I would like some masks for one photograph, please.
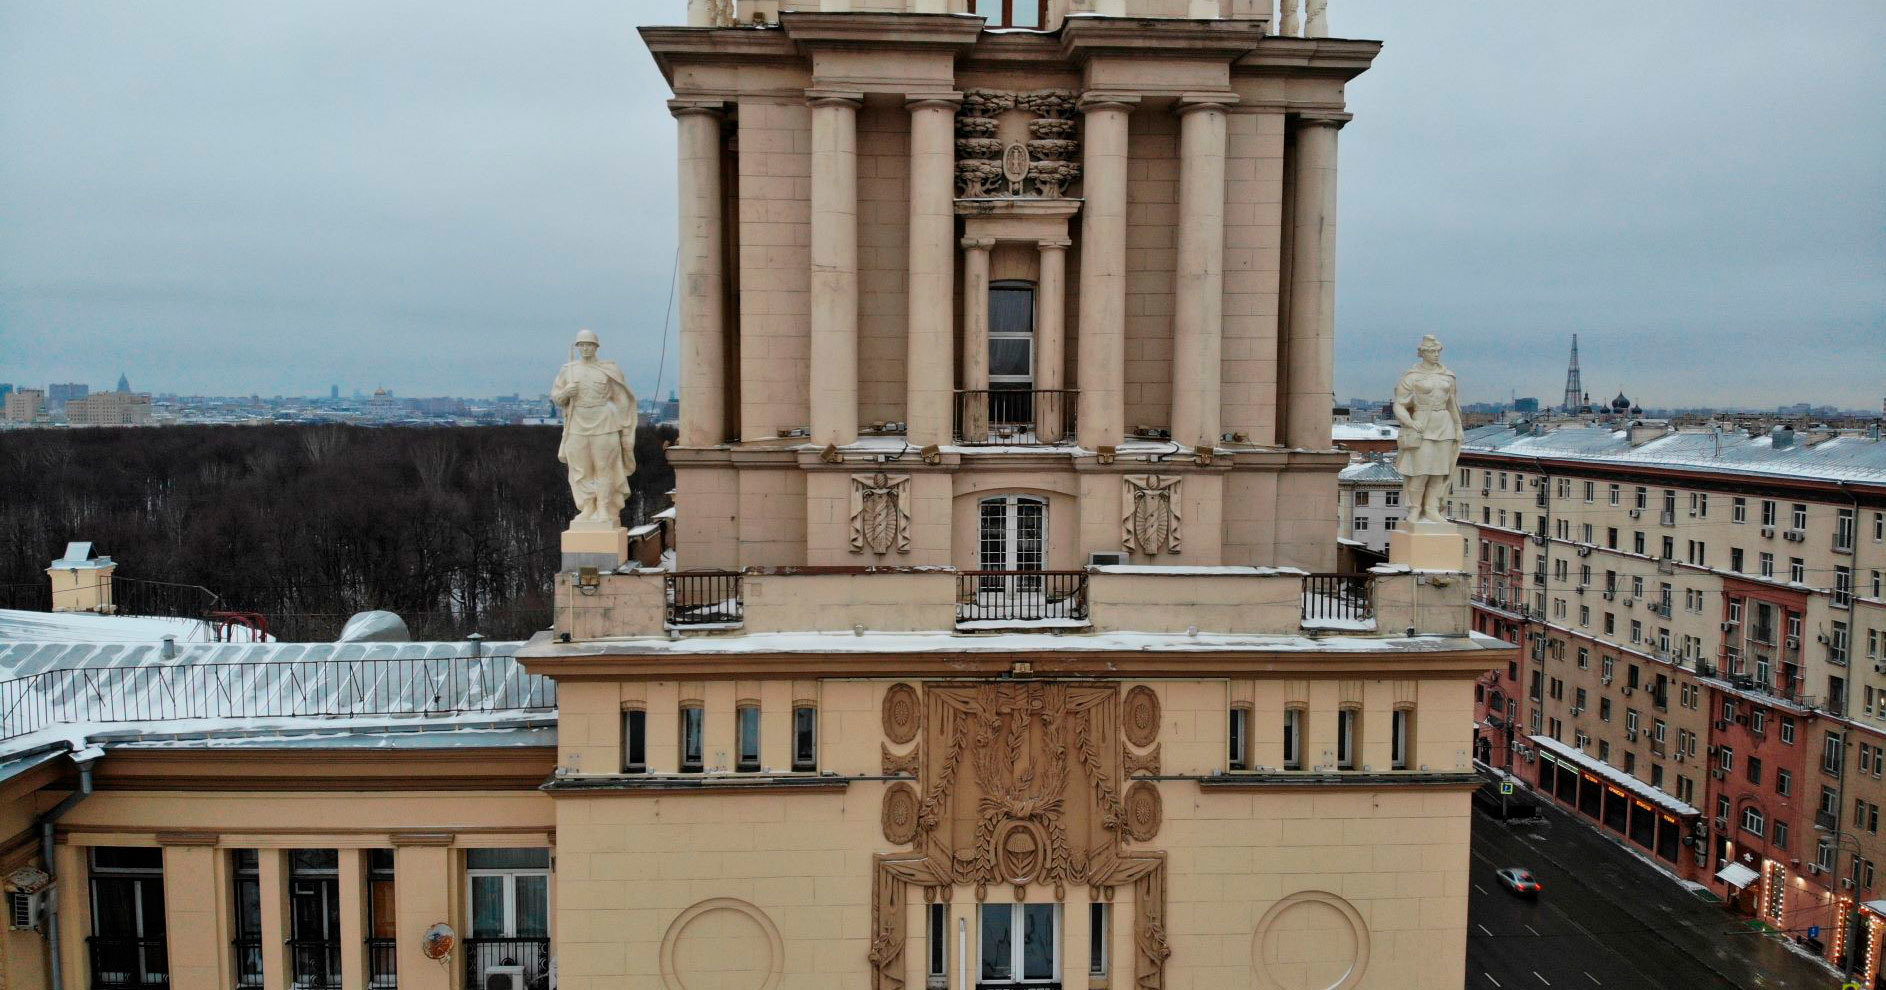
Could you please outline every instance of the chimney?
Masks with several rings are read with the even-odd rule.
[[[1778,425],[1770,430],[1771,446],[1776,451],[1793,447],[1795,442],[1795,432],[1791,427]]]
[[[91,612],[110,614],[116,611],[113,600],[112,578],[117,565],[108,557],[93,557],[91,542],[70,542],[62,558],[52,561],[47,570],[51,583],[53,612]]]

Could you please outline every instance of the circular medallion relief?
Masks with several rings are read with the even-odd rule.
[[[886,791],[883,800],[881,825],[885,838],[891,843],[900,845],[909,844],[915,839],[918,825],[919,798],[914,788],[907,783],[900,782],[890,786]]]
[[[782,979],[783,943],[775,925],[765,913],[745,901],[718,897],[697,903],[680,914],[669,927],[661,944],[659,961],[663,986],[669,990],[773,990]]]
[[[907,684],[899,683],[891,686],[886,693],[882,705],[883,731],[893,744],[905,744],[914,740],[921,726],[920,702],[916,690]]]
[[[996,867],[1001,876],[1012,884],[1023,885],[1031,881],[1044,866],[1049,844],[1047,836],[1039,824],[1030,821],[1012,820],[1000,828],[995,837]]]
[[[1287,896],[1272,906],[1260,920],[1253,938],[1252,963],[1258,986],[1264,990],[1349,990],[1360,983],[1368,966],[1369,942],[1368,930],[1355,908],[1339,896],[1321,891],[1303,891]]]
[[[1124,804],[1126,819],[1126,832],[1131,839],[1138,842],[1149,842],[1157,835],[1163,820],[1162,800],[1156,785],[1148,781],[1139,781],[1130,786],[1125,793]]]
[[[1130,689],[1125,698],[1123,717],[1123,733],[1127,741],[1134,746],[1142,749],[1151,746],[1157,739],[1161,721],[1161,709],[1158,697],[1152,689],[1143,684]]]

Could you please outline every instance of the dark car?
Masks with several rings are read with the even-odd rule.
[[[1510,867],[1496,871],[1496,876],[1502,885],[1517,895],[1534,898],[1544,888],[1527,869],[1519,867]]]

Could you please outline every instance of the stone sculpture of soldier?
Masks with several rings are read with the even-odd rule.
[[[558,373],[549,395],[562,412],[563,426],[557,460],[567,465],[569,483],[577,511],[571,528],[619,527],[621,512],[630,490],[628,478],[635,468],[634,439],[638,415],[635,396],[627,385],[623,372],[615,362],[598,359],[599,339],[591,330],[582,329],[573,344],[574,356]]]
[[[1393,410],[1400,427],[1396,468],[1404,479],[1404,499],[1410,523],[1445,523],[1443,500],[1460,454],[1463,431],[1455,374],[1439,362],[1443,347],[1434,335],[1425,335],[1417,346],[1420,362],[1404,373],[1394,389]]]

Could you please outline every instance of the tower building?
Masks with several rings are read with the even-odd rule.
[[[1582,387],[1580,376],[1577,335],[1573,333],[1570,358],[1563,403],[1562,411],[1569,414],[1582,411],[1589,403]]]

